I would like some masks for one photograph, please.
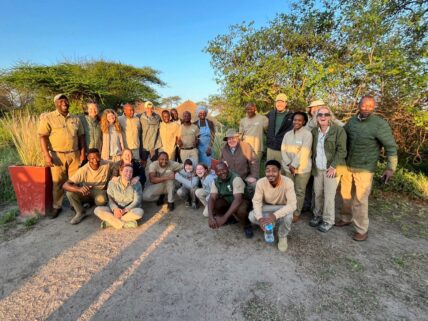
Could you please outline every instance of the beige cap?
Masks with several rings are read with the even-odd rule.
[[[64,98],[68,100],[68,98],[65,94],[61,93],[62,94],[57,94],[54,98],[54,100],[53,98],[54,103],[58,100]]]
[[[326,105],[323,100],[315,100],[314,102],[313,100],[307,108],[310,108],[320,106],[326,106]]]
[[[147,101],[148,102],[145,102],[144,106],[146,107],[144,108],[153,107],[153,103],[149,101]]]
[[[288,97],[283,93],[279,93],[281,94],[278,94],[275,100],[276,101],[282,101],[286,102],[288,101]]]
[[[239,136],[239,133],[234,129],[228,129],[224,138],[222,139],[225,141],[227,141],[228,138],[235,137]]]

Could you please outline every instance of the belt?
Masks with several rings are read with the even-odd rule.
[[[197,149],[195,147],[192,147],[188,148],[179,148],[182,150],[190,150]]]
[[[65,154],[68,153],[72,153],[79,152],[79,150],[75,150],[77,151],[50,151],[52,152]]]

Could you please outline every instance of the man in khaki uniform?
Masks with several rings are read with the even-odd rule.
[[[162,144],[161,150],[167,152],[170,160],[175,160],[176,156],[176,146],[179,133],[180,129],[180,126],[178,122],[172,122],[170,112],[167,110],[162,110],[162,121],[160,124],[160,136]]]
[[[168,200],[168,207],[170,211],[174,210],[174,202],[175,180],[175,173],[182,169],[184,165],[174,161],[170,161],[166,152],[160,152],[159,155],[158,160],[151,163],[149,167],[149,180],[151,184],[146,187],[143,192],[143,201],[153,202],[157,200],[157,205],[162,205],[164,202],[164,195],[167,194]]]
[[[42,114],[40,118],[38,133],[40,137],[41,147],[43,153],[46,166],[51,167],[51,171],[53,183],[53,210],[51,214],[51,218],[56,218],[61,210],[64,194],[62,186],[67,179],[75,173],[85,158],[85,142],[84,129],[78,116],[69,114],[69,102],[67,97],[63,94],[59,94],[54,97],[55,111]]]
[[[197,148],[198,138],[200,134],[200,131],[197,125],[191,123],[191,116],[190,112],[186,111],[183,114],[182,124],[180,128],[178,140],[178,144],[180,148],[180,156],[183,161],[188,158],[194,160],[197,164],[199,161],[198,152]]]
[[[98,206],[104,206],[107,202],[107,192],[106,194],[107,185],[111,177],[111,172],[112,168],[110,162],[101,159],[100,152],[96,149],[90,149],[88,153],[88,163],[79,169],[70,177],[68,181],[64,183],[63,187],[70,202],[76,213],[70,222],[72,224],[78,224],[86,215],[85,210],[83,206],[83,202],[93,202]]]
[[[264,148],[263,143],[263,139],[264,133],[268,127],[268,118],[265,116],[256,113],[256,103],[248,103],[245,108],[247,116],[240,121],[239,127],[239,131],[242,135],[242,141],[250,144],[253,148],[260,162]]]
[[[124,115],[119,116],[118,119],[121,126],[124,140],[124,144],[125,148],[127,148],[131,150],[134,159],[140,160],[140,144],[141,126],[140,119],[134,115],[135,111],[134,106],[130,104],[125,104],[123,107]]]

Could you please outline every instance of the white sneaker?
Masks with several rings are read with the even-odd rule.
[[[79,224],[82,220],[83,218],[87,216],[85,213],[78,213],[70,220],[70,224],[74,225]]]
[[[288,248],[288,246],[287,237],[280,237],[278,243],[278,250],[282,252],[285,252]]]

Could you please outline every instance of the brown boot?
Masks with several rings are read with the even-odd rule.
[[[367,232],[363,234],[357,232],[357,233],[354,234],[353,239],[356,241],[365,241],[368,237],[368,232]]]
[[[346,222],[342,220],[339,220],[339,221],[335,223],[336,228],[337,227],[340,227],[347,226],[351,224],[351,222]]]
[[[296,223],[300,221],[301,217],[300,219],[300,215],[297,215],[293,214],[293,218],[292,223]]]

